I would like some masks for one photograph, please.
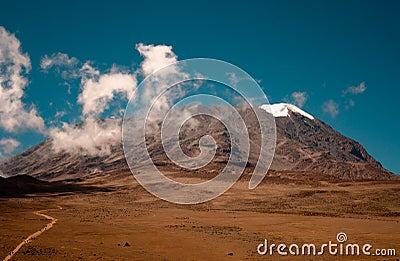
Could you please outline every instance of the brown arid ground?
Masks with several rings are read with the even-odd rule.
[[[9,198],[0,198],[0,257],[4,258],[28,236],[46,226],[52,221],[34,213],[39,211],[58,220],[53,226],[26,244],[14,255],[13,260],[201,260],[335,260],[339,259],[352,260],[400,260],[400,181],[380,181],[344,182],[324,180],[318,177],[312,178],[305,173],[287,174],[276,174],[269,177],[255,190],[248,190],[248,178],[243,178],[222,196],[206,203],[194,205],[177,205],[160,200],[147,192],[129,174],[123,178],[107,182],[84,181],[110,189],[72,192],[41,193]],[[336,235],[340,232],[346,233],[348,238],[347,243],[369,244],[373,245],[372,253],[376,248],[396,249],[397,256],[378,257],[374,256],[333,256],[326,254],[322,256],[280,256],[275,252],[273,256],[260,256],[255,248],[266,239],[272,244],[313,243],[318,246],[329,241],[336,243]],[[186,176],[176,178],[188,181]]]

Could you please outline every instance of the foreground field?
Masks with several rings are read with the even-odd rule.
[[[260,187],[251,191],[247,189],[247,180],[242,180],[226,193],[220,197],[207,203],[189,206],[176,205],[157,199],[139,186],[132,177],[127,177],[121,184],[111,187],[104,183],[111,191],[82,191],[67,193],[33,194],[22,197],[0,199],[0,255],[3,259],[22,241],[29,235],[46,226],[50,221],[33,213],[37,211],[56,218],[57,222],[53,227],[22,247],[14,256],[14,260],[57,260],[61,259],[74,260],[78,259],[91,260],[258,260],[285,259],[276,253],[272,256],[260,256],[257,252],[257,246],[266,239],[271,243],[299,244],[312,243],[319,246],[329,241],[336,242],[336,235],[340,232],[346,233],[349,243],[372,244],[374,248],[397,249],[397,257],[345,257],[349,260],[396,260],[400,253],[400,200],[398,196],[400,189],[400,183],[395,181],[387,182],[308,182],[277,178],[268,178]],[[307,260],[338,259],[325,253],[325,256],[305,256],[296,258]],[[286,260],[293,260],[295,256],[287,256]]]

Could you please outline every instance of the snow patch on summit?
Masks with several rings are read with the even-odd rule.
[[[263,109],[269,113],[270,113],[275,117],[288,117],[289,115],[289,111],[300,114],[301,115],[314,121],[314,117],[310,114],[302,110],[296,106],[291,104],[285,103],[278,103],[276,104],[269,104],[261,105],[260,108]]]

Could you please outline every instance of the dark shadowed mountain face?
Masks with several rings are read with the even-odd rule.
[[[321,121],[303,112],[291,104],[284,114],[279,113],[275,116],[277,140],[275,153],[271,168],[277,172],[307,172],[317,174],[336,179],[353,180],[377,180],[398,179],[398,176],[384,169],[381,164],[371,157],[359,143],[342,135]],[[4,176],[9,176],[25,174],[44,180],[70,180],[86,178],[107,179],[113,179],[120,175],[129,173],[129,169],[126,163],[121,143],[111,145],[111,154],[98,156],[85,155],[83,151],[74,153],[54,152],[51,139],[46,141],[18,155],[12,157],[1,164],[0,168]],[[197,156],[200,152],[198,144],[200,137],[206,134],[210,135],[215,139],[217,146],[216,154],[213,160],[206,166],[197,171],[186,171],[174,165],[165,154],[161,142],[161,136],[156,133],[148,136],[146,141],[148,150],[156,166],[164,170],[169,170],[194,175],[198,173],[212,173],[217,174],[219,170],[224,168],[230,155],[230,139],[229,134],[225,127],[214,118],[206,116],[196,116],[197,123],[194,128],[192,124],[184,124],[179,133],[182,150],[189,156]],[[247,109],[241,109],[240,113],[245,120],[251,141],[250,157],[246,168],[246,174],[254,168],[259,154],[259,126],[252,111]]]
[[[50,182],[37,179],[27,175],[19,175],[6,178],[0,177],[0,197],[15,197],[13,196],[21,197],[27,194],[36,193],[45,193],[78,192],[85,193],[93,191],[110,191],[107,189],[100,189],[96,187],[87,186],[75,184],[70,184],[62,182]]]

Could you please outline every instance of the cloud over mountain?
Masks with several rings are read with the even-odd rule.
[[[77,152],[90,155],[102,155],[110,153],[110,147],[121,142],[121,126],[113,121],[111,125],[106,122],[101,122],[97,120],[109,108],[112,101],[117,98],[125,100],[129,99],[137,87],[137,78],[138,74],[142,74],[146,76],[159,69],[169,64],[177,61],[177,57],[172,51],[172,47],[164,45],[145,45],[140,43],[135,46],[144,59],[140,67],[134,71],[123,71],[114,66],[107,72],[103,73],[98,69],[89,61],[82,63],[77,58],[61,53],[44,56],[41,61],[41,68],[44,70],[53,69],[64,77],[65,75],[81,79],[80,88],[80,92],[77,98],[77,103],[82,105],[81,117],[82,123],[78,126],[69,123],[65,123],[60,127],[54,127],[49,129],[49,136],[52,140],[53,147],[55,151],[66,151],[72,153]],[[172,71],[168,73],[168,77],[180,75],[177,68],[172,67]],[[176,79],[164,78],[163,81]]]
[[[291,95],[291,97],[293,101],[294,104],[301,108],[301,106],[302,108],[307,101],[308,99],[308,94],[305,92],[293,92]]]

